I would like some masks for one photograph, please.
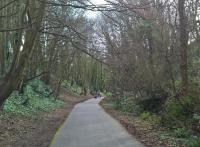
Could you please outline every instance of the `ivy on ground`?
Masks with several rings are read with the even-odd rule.
[[[64,106],[64,102],[55,98],[52,94],[52,92],[51,88],[43,83],[43,82],[39,80],[35,80],[30,82],[24,87],[23,93],[21,95],[18,91],[14,91],[11,95],[6,101],[4,105],[3,109],[5,113],[9,113],[26,116],[32,116],[36,115],[41,112],[46,112],[55,110],[56,108],[60,108]]]

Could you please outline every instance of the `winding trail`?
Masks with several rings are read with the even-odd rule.
[[[52,142],[51,147],[144,147],[143,145],[130,135],[127,132],[119,123],[110,116],[99,106],[99,101],[100,103],[101,99],[91,99],[87,101],[79,104],[75,106],[75,107],[68,118],[63,125],[59,130],[55,136]]]

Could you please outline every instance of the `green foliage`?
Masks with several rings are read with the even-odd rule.
[[[198,124],[200,124],[200,115],[198,114],[194,114],[193,117],[193,121]]]
[[[200,146],[199,142],[200,144],[200,138],[196,137],[198,136],[193,136],[191,133],[190,135],[191,131],[189,130],[187,130],[187,128],[180,128],[176,129],[174,132],[168,131],[170,132],[163,131],[160,133],[160,137],[164,140],[167,140],[173,144],[173,146],[178,147],[200,147],[199,144]]]
[[[175,137],[180,138],[189,138],[190,137],[192,132],[189,130],[185,128],[176,128],[174,131],[174,133]]]
[[[141,113],[139,117],[141,120],[150,122],[155,125],[159,125],[161,120],[161,117],[157,115],[153,114],[150,112],[145,112]]]
[[[170,128],[184,126],[186,123],[186,121],[192,121],[192,119],[198,119],[197,115],[194,116],[194,112],[198,112],[199,111],[198,108],[200,103],[198,99],[199,98],[191,97],[183,97],[178,100],[174,99],[170,100],[166,105],[166,112],[163,117],[163,121],[164,125],[170,127]]]
[[[163,108],[163,104],[165,103],[167,96],[168,98],[168,93],[164,90],[160,88],[157,88],[153,90],[147,90],[145,91],[146,95],[147,96],[141,97],[143,98],[138,99],[138,105],[140,105],[141,109],[144,111],[148,111],[153,113],[157,113],[161,111]]]
[[[63,106],[64,104],[64,102],[59,100],[57,100],[52,96],[50,96],[51,91],[52,93],[51,89],[42,82],[38,80],[34,80],[36,81],[31,82],[24,88],[24,92],[23,94],[19,94],[18,91],[13,92],[11,96],[7,99],[4,105],[4,111],[8,113],[12,113],[21,115],[25,116],[29,116],[37,114],[40,112],[45,112],[50,111]]]
[[[82,88],[76,84],[72,84],[69,82],[65,80],[63,83],[63,87],[64,85],[65,87],[66,88],[70,91],[76,94],[80,95],[82,92]]]
[[[107,97],[112,97],[114,95],[110,92],[106,92],[105,95]]]
[[[180,143],[183,144],[188,147],[199,147],[200,143],[199,138],[193,135],[197,135],[198,136],[200,120],[199,110],[199,106],[200,104],[198,96],[187,96],[189,97],[184,97],[177,99],[172,99],[167,102],[166,107],[166,111],[163,116],[162,118],[162,122],[164,126],[170,128],[171,132],[174,132],[170,135],[173,136],[175,137],[173,138],[178,138]]]
[[[182,122],[185,118],[185,116],[183,114],[184,109],[179,102],[175,101],[170,101],[172,102],[169,102],[166,109],[167,109],[166,115],[165,113],[163,117],[163,122],[165,126],[172,127],[176,127],[175,124],[176,126],[178,120],[178,122]]]
[[[142,114],[141,112],[140,119],[145,120],[149,120],[149,118],[153,115],[149,112],[143,112]]]
[[[117,109],[117,104],[118,106],[116,99],[110,97],[103,100],[106,101],[106,105],[109,105],[107,106],[114,108],[112,109]]]
[[[117,99],[116,104],[116,109],[117,109],[124,112],[138,114],[141,112],[140,106],[138,105],[137,104],[133,97],[128,97],[130,98],[125,97]]]
[[[190,141],[190,147],[200,147],[200,138],[199,138],[194,141]]]
[[[49,97],[52,92],[52,88],[51,90],[50,86],[46,85],[45,83],[40,80],[35,80],[30,83],[29,84],[31,87],[30,91],[32,89],[39,94],[41,94],[46,97]]]

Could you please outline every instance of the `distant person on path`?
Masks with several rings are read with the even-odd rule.
[[[101,94],[100,90],[98,90],[95,97],[97,100],[97,98],[101,98]]]

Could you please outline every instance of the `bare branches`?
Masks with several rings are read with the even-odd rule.
[[[72,46],[79,50],[85,54],[88,55],[94,59],[105,64],[106,65],[108,65],[108,63],[106,63],[102,60],[99,59],[87,51],[88,49],[89,48],[84,48],[84,45],[81,45],[79,42],[73,41],[73,39],[66,35],[65,35],[54,33],[49,32],[45,31],[40,31],[40,32],[45,34],[49,34],[59,37],[57,36],[64,38],[65,38],[69,41],[71,42]]]
[[[0,29],[0,32],[9,32],[16,31],[23,30],[27,28],[28,28],[28,26],[26,27],[14,28]]]
[[[14,0],[9,2],[8,3],[1,7],[0,6],[0,11],[12,4],[18,0]]]
[[[68,3],[68,4],[53,2],[47,2],[48,5],[53,6],[68,7],[76,8],[80,9],[93,11],[97,11],[97,9],[100,11],[113,11],[110,9],[108,9],[110,5],[105,5],[107,4],[98,6],[92,5],[88,5],[84,3],[80,3],[80,5],[74,4],[72,4]]]

